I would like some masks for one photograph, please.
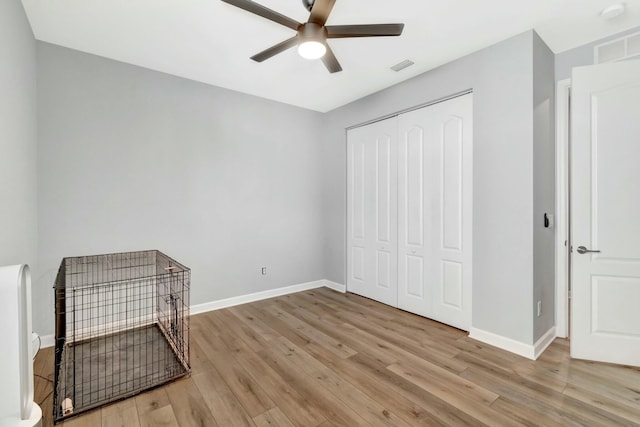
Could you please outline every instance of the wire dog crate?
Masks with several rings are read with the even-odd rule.
[[[83,412],[133,395],[190,373],[189,348],[189,303],[190,269],[156,250],[147,251],[64,258],[61,263],[54,286],[55,300],[55,365],[53,419],[56,423]]]

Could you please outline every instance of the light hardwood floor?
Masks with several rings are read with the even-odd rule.
[[[569,359],[569,341],[558,339],[534,362],[470,339],[464,332],[378,303],[352,294],[342,294],[323,288],[257,302],[191,317],[191,358],[193,371],[191,376],[123,401],[68,420],[64,427],[91,426],[221,426],[398,426],[485,425],[492,426],[601,426],[640,425],[640,369]],[[52,400],[53,348],[39,352],[35,364],[36,401],[42,404],[46,427],[51,425]]]

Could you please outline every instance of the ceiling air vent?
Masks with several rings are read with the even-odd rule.
[[[627,37],[627,55],[631,56],[640,55],[640,33],[638,33]]]
[[[391,67],[392,70],[398,72],[415,64],[414,63],[414,62],[410,60],[407,59]]]
[[[636,33],[605,43],[598,45],[594,47],[595,64],[601,63],[617,61],[639,56],[640,56],[640,33]]]

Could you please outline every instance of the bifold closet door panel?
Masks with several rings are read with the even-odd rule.
[[[432,256],[428,240],[433,234],[430,228],[431,221],[427,209],[431,203],[429,193],[425,187],[431,180],[430,174],[433,169],[430,164],[433,158],[432,144],[427,143],[435,137],[427,134],[433,130],[423,122],[424,111],[418,110],[419,114],[413,112],[404,114],[399,118],[398,175],[398,279],[399,292],[398,307],[411,312],[428,317],[432,312],[430,291],[425,287],[426,278],[432,275],[428,258]]]
[[[471,271],[472,203],[472,95],[468,94],[414,111],[399,115],[398,204],[398,307],[468,331],[471,325]]]
[[[350,130],[347,136],[347,159],[348,163],[347,186],[347,290],[393,306],[397,306],[397,137],[397,118],[392,118]]]

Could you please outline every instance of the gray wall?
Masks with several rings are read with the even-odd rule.
[[[473,327],[531,345],[553,323],[553,258],[553,232],[541,228],[541,212],[553,212],[553,84],[553,56],[532,30],[323,115],[42,43],[38,43],[38,231],[38,258],[34,294],[35,329],[44,335],[52,332],[53,307],[51,286],[62,256],[158,248],[193,268],[192,305],[322,278],[345,283],[346,128],[467,89],[474,91],[474,202]],[[536,298],[543,299],[543,317],[534,318]],[[261,277],[258,268],[266,264],[269,274]]]
[[[640,27],[636,27],[631,29],[606,38],[600,39],[582,46],[559,53],[555,56],[555,77],[556,81],[563,80],[571,77],[571,68],[578,66],[592,65],[594,62],[594,54],[593,50],[596,45],[619,38],[632,33],[636,33],[640,31]]]
[[[33,267],[36,260],[37,233],[36,206],[36,108],[36,44],[20,0],[2,0],[0,4],[0,266],[27,263]]]
[[[473,278],[473,327],[528,344],[533,343],[533,201],[533,32],[529,31],[328,113],[324,118],[323,168],[324,188],[325,274],[327,278],[341,283],[345,282],[346,141],[345,128],[468,89],[474,91],[474,165]]]
[[[533,283],[534,343],[554,326],[555,318],[555,228],[544,228],[544,213],[555,214],[555,104],[554,55],[538,35],[534,32],[533,43],[533,156],[534,163],[533,174],[533,201],[534,205],[533,226],[534,249],[533,260]],[[537,317],[537,301],[542,303],[541,317]]]
[[[53,309],[51,288],[61,257],[156,248],[163,251],[192,268],[191,304],[196,304],[323,278],[321,172],[319,157],[320,114],[43,43],[38,43],[39,206],[39,275],[34,322],[36,330],[44,334],[52,332]],[[260,266],[268,266],[268,276],[260,276]]]

